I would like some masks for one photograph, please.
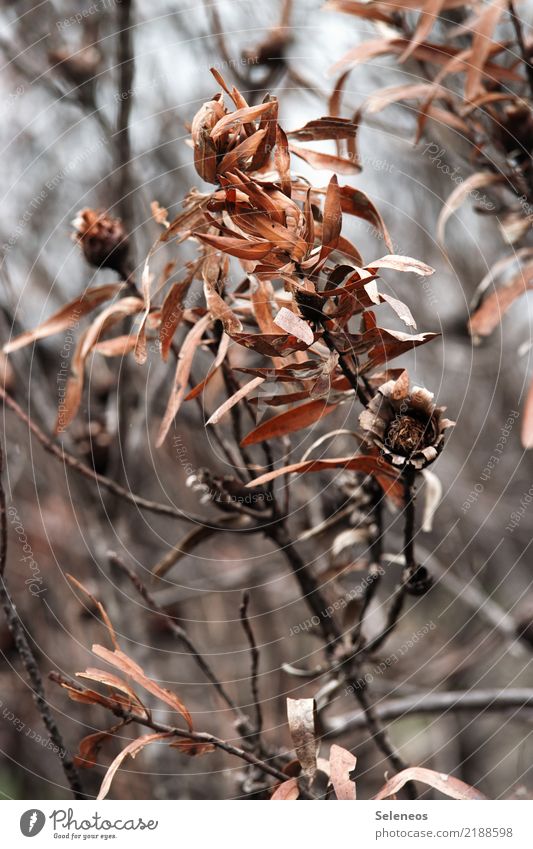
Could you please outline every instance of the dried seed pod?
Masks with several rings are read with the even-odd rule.
[[[74,238],[82,248],[85,258],[89,264],[96,268],[111,268],[125,278],[128,276],[127,262],[129,250],[129,241],[121,220],[105,213],[88,208],[79,211],[72,223],[75,229]]]
[[[418,469],[422,469],[434,460],[442,450],[444,438],[444,431],[455,423],[443,417],[444,407],[437,407],[433,402],[433,395],[423,388],[415,387],[410,392],[408,373],[404,371],[396,381],[391,380],[381,386],[359,418],[361,426],[367,433],[367,442],[377,446],[386,460],[396,466],[405,466],[410,465]]]

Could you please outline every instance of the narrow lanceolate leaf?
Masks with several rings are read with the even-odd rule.
[[[250,381],[239,389],[214,411],[206,424],[216,425],[229,410],[243,398],[247,396],[258,386],[264,382],[264,378],[256,377]]]
[[[505,313],[516,300],[533,288],[533,265],[529,264],[506,284],[501,286],[484,299],[481,305],[472,316],[469,322],[470,333],[474,336],[488,336],[497,327]]]
[[[290,733],[297,757],[301,765],[303,773],[311,779],[315,775],[317,768],[317,759],[319,744],[316,735],[315,723],[316,715],[316,707],[314,699],[295,699],[287,698],[287,713]]]
[[[526,401],[522,419],[521,432],[521,438],[522,444],[525,449],[529,449],[533,447],[533,380],[530,385]]]
[[[366,266],[368,270],[373,271],[380,268],[390,269],[402,272],[413,273],[423,276],[428,276],[433,274],[435,269],[420,261],[407,256],[395,255],[387,255],[379,259],[373,261]]]
[[[111,641],[115,648],[119,648],[115,630],[104,606],[83,584],[70,574],[66,573],[67,580],[76,587],[83,592],[98,609],[103,621],[107,628]]]
[[[111,651],[99,645],[93,645],[92,650],[94,654],[117,668],[123,673],[127,675],[149,692],[168,705],[184,718],[190,730],[192,730],[192,719],[189,712],[183,703],[176,694],[162,687],[145,675],[141,667],[120,650]]]
[[[445,4],[445,0],[428,0],[424,4],[420,14],[416,29],[410,41],[410,43],[401,56],[399,61],[405,61],[428,36],[436,23],[439,16]]]
[[[323,459],[308,460],[286,466],[267,473],[248,483],[246,487],[256,487],[264,484],[283,475],[295,473],[307,473],[339,469],[362,472],[366,474],[380,473],[394,481],[395,477],[393,469],[377,457],[361,455],[362,456],[351,456]]]
[[[110,357],[125,356],[131,352],[135,347],[137,343],[137,335],[123,335],[102,341],[95,344],[92,349],[94,353],[99,353],[106,357]]]
[[[274,324],[279,328],[285,330],[288,334],[292,335],[301,340],[309,346],[313,344],[314,340],[314,334],[309,324],[289,309],[283,306],[274,318]]]
[[[209,234],[196,234],[196,238],[232,256],[242,259],[253,260],[260,259],[270,252],[271,248],[271,242],[262,240],[252,241],[242,238],[227,236],[220,236]]]
[[[355,138],[358,130],[358,124],[348,119],[329,116],[325,116],[308,122],[302,127],[292,131],[288,131],[287,136],[304,142],[326,140],[332,140]]]
[[[102,782],[97,798],[99,800],[105,799],[110,789],[114,777],[125,758],[129,756],[133,758],[144,748],[151,743],[165,739],[173,735],[171,731],[164,733],[156,733],[143,736],[131,742],[123,749],[110,765]]]
[[[328,186],[324,204],[322,234],[322,246],[320,256],[321,260],[328,256],[338,245],[342,227],[342,214],[340,196],[340,191],[336,174],[331,179]]]
[[[483,93],[482,76],[493,46],[493,33],[501,17],[509,5],[509,0],[491,0],[478,17],[473,29],[472,43],[467,70],[465,88],[465,100],[471,100]]]
[[[173,387],[162,423],[159,432],[156,445],[160,447],[163,443],[185,396],[192,364],[196,350],[201,341],[204,332],[211,322],[211,316],[207,314],[197,321],[186,337],[180,349]]]
[[[3,349],[5,353],[9,353],[38,340],[60,332],[76,325],[80,318],[93,310],[106,301],[110,299],[123,288],[123,284],[110,284],[87,289],[81,296],[70,302],[33,330],[24,332],[10,342],[5,345]]]
[[[312,400],[282,413],[263,423],[249,433],[240,443],[243,447],[261,442],[267,439],[277,438],[309,426],[318,421],[336,409],[336,404],[328,405],[322,400]]]
[[[286,781],[281,783],[274,792],[271,797],[271,800],[288,800],[290,801],[298,799],[299,795],[299,788],[297,778],[291,778]]]
[[[107,730],[91,734],[85,737],[80,741],[77,754],[74,759],[74,763],[77,767],[86,769],[91,768],[97,765],[96,759],[101,748],[106,741],[114,736],[116,732],[126,724],[124,720],[122,720]]]
[[[327,170],[346,175],[352,175],[361,172],[361,164],[355,159],[344,158],[330,154],[324,153],[290,144],[289,149],[292,154],[303,160],[312,167],[318,170]]]
[[[474,788],[458,779],[446,774],[439,773],[432,770],[420,767],[412,767],[402,771],[388,781],[374,798],[376,800],[386,799],[394,795],[409,781],[418,781],[434,788],[450,798],[458,800],[484,800],[486,797]]]
[[[190,280],[173,283],[167,294],[161,308],[159,336],[161,348],[161,355],[163,360],[167,361],[173,338],[177,328],[181,321],[183,314],[183,298],[190,284]]]
[[[437,228],[437,238],[440,243],[444,244],[445,229],[447,221],[451,216],[462,204],[471,193],[479,189],[503,183],[506,180],[502,174],[496,174],[489,172],[476,172],[463,181],[452,193],[448,198],[439,217]]]
[[[338,800],[356,800],[356,786],[354,781],[349,778],[350,774],[354,769],[356,765],[357,759],[354,755],[345,749],[335,744],[331,746],[329,762],[330,764],[330,777],[336,796]]]

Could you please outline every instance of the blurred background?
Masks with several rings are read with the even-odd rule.
[[[153,199],[175,214],[191,185],[206,190],[193,168],[187,127],[198,108],[219,89],[208,70],[214,66],[246,95],[269,90],[280,98],[282,125],[291,129],[326,113],[333,82],[329,69],[349,48],[373,34],[371,23],[322,9],[319,0],[294,0],[290,10],[277,3],[224,0],[216,4],[154,1],[133,7],[134,76],[127,90],[121,90],[121,4],[108,0],[82,0],[78,3],[3,2],[0,12],[1,80],[0,341],[37,324],[89,285],[113,282],[113,273],[90,270],[70,236],[72,219],[81,207],[103,208],[121,216],[132,230],[137,274],[159,230],[150,213]],[[374,669],[371,691],[375,704],[418,693],[532,686],[533,602],[530,545],[533,513],[528,501],[516,527],[508,528],[531,486],[531,458],[520,446],[519,415],[529,380],[530,311],[524,298],[511,308],[498,331],[482,345],[474,347],[466,329],[470,302],[481,279],[503,250],[494,218],[475,214],[468,202],[448,223],[447,257],[436,242],[436,222],[443,202],[456,185],[444,165],[465,177],[470,173],[469,153],[453,133],[432,123],[425,139],[414,147],[414,118],[407,108],[394,106],[364,123],[360,133],[361,175],[342,179],[368,192],[386,220],[397,253],[415,256],[437,269],[427,282],[410,275],[384,274],[392,292],[411,306],[420,331],[439,331],[439,339],[403,358],[414,382],[429,388],[457,422],[434,469],[444,488],[433,531],[417,536],[419,555],[437,580],[430,594],[412,602],[382,654],[399,656],[382,674]],[[3,408],[4,478],[9,509],[8,583],[42,670],[71,674],[91,664],[90,645],[104,638],[93,611],[78,600],[64,573],[72,573],[104,602],[125,648],[156,680],[176,689],[193,714],[196,727],[228,738],[235,734],[231,716],[187,656],[107,559],[112,549],[143,576],[189,531],[185,524],[130,507],[70,471],[43,450],[24,424]],[[308,615],[282,557],[262,538],[227,534],[206,540],[150,588],[161,606],[187,628],[239,705],[250,707],[248,644],[238,621],[243,589],[251,592],[250,618],[261,648],[259,681],[267,740],[291,750],[284,699],[315,695],[322,682],[291,676],[283,664],[312,669],[321,663],[320,642],[305,630],[294,633]],[[198,497],[185,483],[191,471],[206,466],[227,473],[224,457],[203,423],[222,399],[223,385],[214,378],[200,403],[185,404],[167,445],[156,450],[155,437],[170,387],[171,373],[154,349],[145,365],[92,358],[81,412],[63,440],[70,450],[142,495],[199,512]],[[406,761],[453,773],[493,798],[531,798],[532,710],[510,709],[417,713],[388,723],[391,737]],[[58,757],[50,750],[7,627],[0,623],[0,794],[16,798],[68,797]],[[116,777],[112,791],[117,798],[225,798],[243,795],[241,765],[218,752],[198,759],[158,748],[146,752]],[[57,402],[58,353],[65,345],[71,357],[78,329],[19,351],[1,364],[10,393],[47,433],[52,433]],[[306,477],[294,487],[291,505],[294,537],[319,524],[340,499],[342,479],[327,474]],[[382,58],[353,71],[345,88],[344,115],[350,115],[375,88],[414,80],[417,71]],[[47,694],[70,750],[76,751],[80,738],[109,723],[102,710],[72,704],[58,687],[46,681]],[[386,766],[363,726],[334,738],[358,755],[359,797],[368,798],[382,783]],[[327,534],[299,545],[318,575],[333,567],[338,557]],[[298,458],[323,431],[344,426],[356,412],[344,406],[325,422],[292,442]],[[352,223],[349,233],[367,261],[389,252],[364,223]],[[369,622],[379,629],[400,568],[392,562]],[[83,778],[86,793],[95,794],[117,742],[111,743]],[[355,712],[353,698],[339,692],[321,715],[325,731],[335,718]],[[193,253],[183,244],[156,255],[154,270],[173,258],[181,269]],[[289,23],[273,56],[260,50],[269,29],[284,21]],[[116,130],[127,102],[132,157],[124,174],[124,136]],[[385,551],[397,551],[401,532],[392,513]],[[302,165],[299,171],[320,186],[331,176]],[[356,571],[340,579],[346,592],[362,580]],[[426,629],[425,635],[401,654],[414,633]],[[39,573],[28,570],[28,544]],[[386,326],[400,328],[392,313]]]

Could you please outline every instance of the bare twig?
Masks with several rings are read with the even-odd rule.
[[[421,714],[430,714],[444,712],[488,710],[495,711],[518,707],[533,708],[533,689],[524,688],[506,689],[508,690],[492,689],[473,691],[454,691],[416,694],[412,696],[392,699],[374,707],[375,715],[381,722]],[[326,737],[334,737],[367,725],[366,715],[362,712],[355,715],[351,713],[324,721]]]
[[[131,492],[104,475],[98,473],[48,437],[22,409],[12,397],[0,385],[0,396],[6,404],[28,427],[45,449],[67,466],[118,496],[141,509],[158,514],[180,519],[201,525],[207,524],[205,517],[184,511],[177,507],[150,500]],[[239,533],[259,532],[263,530],[262,524],[238,528]],[[233,529],[209,520],[209,526],[221,531]]]
[[[120,569],[128,578],[151,610],[156,613],[168,630],[184,645],[206,677],[226,704],[234,713],[238,721],[240,729],[244,731],[249,730],[250,723],[248,718],[235,703],[215,674],[208,663],[196,647],[184,628],[178,624],[175,620],[160,607],[142,581],[122,560],[115,552],[108,552],[109,562]]]

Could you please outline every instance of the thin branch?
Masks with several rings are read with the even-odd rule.
[[[158,514],[180,519],[203,526],[207,523],[205,517],[184,511],[177,507],[150,500],[136,494],[126,489],[111,479],[99,473],[70,453],[62,445],[60,446],[44,433],[22,409],[12,397],[0,385],[0,396],[6,404],[28,427],[47,451],[60,460],[64,465],[68,466],[95,483],[141,509]],[[239,533],[251,533],[258,532],[264,529],[262,524],[239,528]],[[233,530],[209,520],[209,526],[218,530]]]
[[[236,746],[213,735],[206,732],[196,732],[178,728],[154,721],[152,717],[142,717],[125,710],[118,704],[112,709],[115,715],[124,719],[147,727],[157,732],[171,734],[177,737],[204,743],[210,743],[217,748],[235,756],[256,767],[264,773],[282,781],[287,781],[287,775],[252,753]],[[83,688],[76,683],[57,672],[51,672],[48,678],[58,684],[66,685],[83,693]],[[313,798],[309,793],[305,798]]]
[[[235,703],[215,674],[208,663],[196,647],[184,628],[176,623],[174,619],[162,609],[141,580],[122,560],[115,552],[107,552],[110,563],[120,569],[128,578],[151,610],[156,613],[168,630],[184,645],[206,677],[226,704],[234,713],[243,731],[249,730],[250,722],[248,718]]]
[[[5,575],[7,552],[7,525],[5,493],[1,478],[3,470],[3,450],[0,444],[0,602],[3,608],[9,630],[13,638],[18,655],[25,669],[32,688],[34,699],[44,725],[50,735],[50,739],[59,752],[63,770],[74,797],[79,800],[84,797],[78,772],[70,755],[66,750],[63,739],[46,699],[43,683],[36,659],[27,639],[24,628],[8,590]]]
[[[131,142],[129,125],[133,101],[133,84],[135,69],[135,63],[133,41],[133,0],[120,0],[118,7],[118,34],[117,65],[119,69],[117,130],[115,135],[117,176],[118,180],[118,203],[127,233],[132,234],[135,228],[135,217],[133,213],[131,167]]]
[[[250,599],[249,592],[244,592],[240,610],[240,618],[243,629],[247,637],[250,646],[251,662],[251,687],[255,713],[255,734],[258,744],[260,739],[263,726],[263,720],[258,687],[259,652],[252,628],[248,618],[248,607]]]
[[[399,719],[413,715],[437,713],[451,711],[474,711],[482,709],[496,711],[519,707],[526,708],[533,708],[533,689],[518,688],[509,690],[491,689],[472,691],[451,691],[422,694],[390,700],[374,707],[375,717],[381,721]],[[326,738],[335,737],[367,725],[367,719],[364,712],[355,715],[351,713],[324,721]]]

